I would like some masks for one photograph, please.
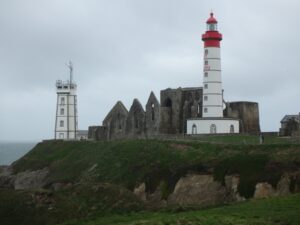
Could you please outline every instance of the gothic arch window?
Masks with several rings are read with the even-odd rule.
[[[167,107],[172,107],[172,100],[169,98],[167,98],[164,103],[164,106]]]
[[[230,125],[230,133],[234,133],[234,125]]]
[[[153,102],[151,105],[151,116],[152,120],[155,120],[155,116],[154,107],[155,107]]]
[[[193,123],[192,130],[192,134],[197,134],[197,126],[194,124]]]
[[[122,127],[120,117],[120,113],[118,113],[117,116],[118,129],[122,129]]]
[[[210,133],[213,134],[217,133],[217,128],[215,124],[211,124],[210,129]]]
[[[138,118],[136,114],[134,114],[134,124],[136,129],[140,128],[139,127],[139,123]]]

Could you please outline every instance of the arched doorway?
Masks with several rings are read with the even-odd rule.
[[[230,133],[234,133],[234,125],[230,125]]]
[[[193,123],[192,130],[192,134],[197,134],[197,126],[194,124]]]
[[[210,133],[213,134],[217,133],[217,128],[215,124],[211,124],[210,129]]]

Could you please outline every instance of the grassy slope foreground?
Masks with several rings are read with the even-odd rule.
[[[240,180],[239,191],[246,198],[253,196],[255,184],[261,181],[266,181],[275,185],[283,173],[298,170],[300,166],[300,145],[287,140],[275,139],[267,139],[268,144],[262,145],[254,144],[258,137],[237,136],[229,137],[212,137],[213,144],[201,141],[128,140],[109,142],[69,142],[53,141],[40,143],[32,150],[22,158],[13,164],[13,169],[15,173],[24,171],[41,169],[45,167],[49,167],[48,187],[55,183],[73,184],[69,188],[54,192],[49,190],[23,191],[16,191],[0,190],[0,212],[1,224],[55,224],[72,219],[95,218],[100,217],[109,220],[106,224],[118,224],[113,217],[106,217],[107,214],[126,213],[140,211],[145,209],[142,203],[129,191],[143,181],[146,185],[146,191],[153,192],[163,181],[165,189],[162,195],[166,196],[173,191],[175,185],[179,178],[190,172],[213,173],[216,180],[223,181],[225,174],[240,173]],[[169,213],[144,213],[131,216],[118,217],[122,221],[127,218],[131,221],[141,218],[147,219],[147,224],[155,224],[163,218],[167,218],[165,224],[173,224],[172,219],[174,215]],[[198,216],[198,212],[186,212],[181,214],[176,214],[176,221],[184,217],[190,217],[189,222],[195,220],[192,224],[202,224]],[[299,202],[299,195],[287,199],[285,208],[290,208],[290,213],[299,212],[299,205],[293,203],[295,197]],[[230,209],[234,212],[235,207],[249,207],[256,202],[249,202],[250,206],[239,205],[224,209]],[[297,185],[297,181],[292,181],[290,189],[293,190]],[[208,220],[203,224],[217,224]],[[208,213],[215,212],[211,210],[202,213]],[[99,224],[105,224],[101,218]],[[130,224],[144,224],[140,222]],[[279,210],[275,206],[274,211]]]
[[[134,225],[174,225],[172,224],[181,225],[300,225],[300,194],[284,197],[279,197],[261,200],[253,200],[243,203],[198,211],[178,212],[177,213],[173,212],[151,212],[137,213],[126,215],[116,215],[101,217],[91,220],[79,221],[75,221],[64,223],[64,225]]]

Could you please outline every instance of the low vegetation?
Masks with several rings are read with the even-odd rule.
[[[291,195],[287,197],[279,197],[261,200],[252,200],[247,202],[215,208],[202,210],[192,210],[181,212],[147,212],[135,213],[124,215],[113,215],[95,218],[90,220],[65,222],[63,225],[137,225],[174,225],[172,224],[181,225],[281,225],[300,225],[300,219],[299,215],[300,209],[300,194],[296,195]]]
[[[241,195],[247,198],[253,197],[256,182],[266,181],[275,186],[283,173],[300,169],[300,145],[296,139],[283,139],[275,137],[266,137],[263,145],[258,145],[258,137],[238,135],[236,136],[204,137],[198,140],[127,140],[107,142],[98,142],[82,141],[78,142],[46,141],[38,144],[27,154],[12,165],[14,174],[28,170],[36,170],[48,167],[50,171],[47,190],[22,191],[0,190],[0,212],[1,224],[45,224],[49,225],[71,221],[65,224],[74,225],[88,224],[92,225],[103,224],[222,224],[300,224],[296,217],[295,212],[299,213],[300,201],[300,196],[296,195],[285,198],[278,198],[262,201],[250,201],[246,203],[201,211],[178,208],[167,209],[163,212],[142,212],[147,209],[142,202],[135,197],[131,191],[139,184],[145,183],[147,192],[152,193],[160,185],[161,197],[165,199],[172,193],[177,182],[184,175],[190,173],[212,173],[217,181],[224,182],[225,175],[240,174],[240,183],[238,188]],[[298,180],[292,180],[290,190],[300,185]],[[51,191],[55,184],[64,186],[57,191]],[[75,221],[85,219],[82,223]]]

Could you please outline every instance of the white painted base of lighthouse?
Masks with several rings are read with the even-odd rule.
[[[193,135],[196,134],[222,134],[239,133],[239,121],[238,119],[214,117],[209,117],[211,118],[188,119],[187,122],[187,134]]]

